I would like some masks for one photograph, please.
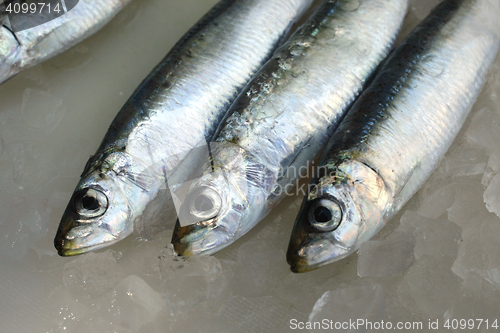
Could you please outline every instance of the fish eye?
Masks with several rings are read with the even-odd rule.
[[[308,218],[311,225],[312,226],[319,231],[326,232],[336,230],[339,226],[342,220],[342,210],[339,204],[332,200],[323,198],[313,201],[309,208],[308,213]]]
[[[85,218],[92,218],[97,217],[103,214],[107,210],[108,206],[108,200],[105,194],[98,190],[90,188],[79,191],[75,194],[74,201],[73,205],[76,212],[81,216]]]
[[[219,212],[221,207],[222,201],[220,195],[214,190],[208,187],[204,186],[194,191],[190,198],[189,207],[189,211],[191,215],[197,219],[204,220],[212,218],[216,216]]]

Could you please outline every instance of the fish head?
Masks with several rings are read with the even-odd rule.
[[[294,225],[287,253],[287,260],[293,272],[306,272],[344,258],[357,250],[361,244],[375,235],[385,223],[385,216],[389,206],[390,196],[383,180],[378,173],[361,162],[353,161],[344,161],[338,165],[332,173],[322,177],[305,198]]]
[[[120,152],[110,154],[96,162],[91,158],[69,202],[61,220],[54,242],[59,255],[64,256],[76,255],[103,248],[121,240],[133,232],[134,220],[140,213],[140,208],[145,206],[151,196],[151,191],[148,191],[144,180],[148,174],[147,170],[137,171],[142,167],[137,167],[133,160],[125,154]]]
[[[183,256],[206,254],[212,254],[229,245],[251,229],[260,219],[262,211],[265,207],[265,195],[253,176],[258,174],[262,177],[262,173],[255,171],[256,162],[248,155],[243,152],[233,152],[231,158],[217,158],[225,161],[223,168],[206,174],[191,186],[179,210],[179,216],[172,239],[172,243],[177,253]]]

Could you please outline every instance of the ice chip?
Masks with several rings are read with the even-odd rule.
[[[77,327],[81,325],[80,323],[91,310],[84,304],[74,299],[65,288],[64,286],[59,286],[51,292],[48,298],[47,303],[51,317],[49,326],[51,327],[51,332],[74,332]]]
[[[292,307],[288,313],[280,322],[276,330],[276,332],[281,333],[286,333],[290,332],[290,329],[295,329],[294,327],[294,323],[301,322],[306,322],[308,318],[307,314],[299,311]]]
[[[34,247],[37,240],[47,232],[49,221],[50,208],[40,202],[24,198],[15,198],[11,204],[7,213],[6,220],[0,227],[0,233],[3,237],[0,243],[0,249],[2,253],[7,255],[14,259],[21,259],[27,254],[28,250]]]
[[[386,240],[380,241],[370,241],[365,243],[360,247],[358,255],[358,267],[357,272],[360,277],[385,277],[398,274],[402,274],[413,264],[414,258],[414,253],[415,240],[412,234],[408,232],[397,232],[391,235]]]
[[[291,304],[276,297],[270,296],[253,297],[247,298],[241,295],[237,295],[230,298],[223,307],[219,310],[219,318],[232,324],[234,332],[275,332],[279,329],[283,329],[283,326],[288,327],[288,324],[282,320],[290,314]]]
[[[139,277],[134,275],[130,275],[121,281],[109,295],[100,304],[101,309],[100,313],[104,319],[112,323],[120,326],[131,331],[136,331],[142,326],[154,320],[156,315],[164,308],[163,302],[159,293],[152,289],[144,280]]]
[[[38,142],[29,140],[29,137],[21,141],[14,141],[6,144],[6,153],[12,164],[12,175],[13,181],[20,189],[32,192],[55,177],[57,173],[57,167],[52,167],[54,152],[47,147],[47,143],[42,140],[38,139]]]
[[[489,158],[484,174],[482,179],[482,183],[486,188],[496,174],[500,173],[500,149],[492,153]]]
[[[486,208],[491,212],[495,214],[500,217],[500,174],[497,174],[491,181],[484,193],[483,199],[486,204]]]
[[[274,247],[271,241],[266,238],[247,242],[240,246],[238,250],[238,261],[235,270],[237,289],[240,294],[247,297],[268,295],[270,290],[279,282],[279,279],[289,274],[289,269],[286,263],[283,253]]]
[[[64,265],[64,269],[63,280],[66,287],[72,296],[76,299],[83,302],[91,302],[101,297],[106,293],[111,292],[122,278],[122,274],[120,266],[116,262],[116,260],[111,249],[101,253],[88,253],[81,256]]]
[[[361,251],[338,262],[304,274],[290,274],[283,256],[304,193],[284,199],[267,218],[244,237],[215,255],[221,267],[211,258],[207,262],[158,259],[158,253],[172,237],[156,234],[157,230],[138,223],[136,236],[154,241],[143,242],[129,238],[115,245],[123,254],[120,259],[111,252],[102,252],[70,258],[61,258],[55,252],[53,240],[59,221],[89,156],[95,152],[110,123],[137,85],[180,36],[214,5],[215,0],[187,1],[132,1],[105,31],[50,61],[22,73],[0,86],[0,185],[3,195],[0,205],[0,332],[5,333],[33,332],[70,333],[263,332],[290,332],[292,318],[305,323],[315,307],[314,320],[346,320],[365,316],[391,322],[423,322],[426,332],[428,319],[439,317],[440,328],[444,319],[497,319],[500,306],[499,217],[487,209],[484,194],[488,197],[490,209],[495,206],[494,185],[485,191],[500,171],[500,56],[488,75],[488,80],[464,128],[438,168],[417,194],[393,220],[377,234],[377,244],[392,244],[392,236],[411,233],[415,239],[413,265],[404,272],[384,277],[358,277],[358,268],[373,265]],[[402,39],[439,0],[410,0],[410,10],[397,40]],[[443,68],[439,62],[426,70],[432,75],[440,75]],[[384,262],[384,251],[372,252],[374,262]],[[145,212],[142,223],[159,216]],[[364,45],[353,45],[361,53],[370,52]],[[162,302],[160,311],[154,317],[148,309],[159,310],[158,296]],[[165,147],[151,142],[152,153]],[[483,326],[473,331],[493,332]]]
[[[172,324],[178,322],[178,317],[173,318],[168,315],[164,315],[160,313],[155,320],[142,326],[139,330],[138,330],[133,333],[162,333],[173,332],[172,328]],[[190,331],[184,330],[186,333]]]
[[[65,111],[62,99],[59,98],[49,93],[35,89],[27,88],[23,94],[22,111],[24,122],[27,126],[39,129],[48,134],[56,128],[64,115]]]
[[[500,286],[500,258],[497,253],[500,253],[500,242],[497,240],[500,233],[500,218],[494,215],[491,215],[483,221],[475,221],[474,226],[465,231],[462,236],[463,240],[460,245],[456,260],[453,265],[452,270],[460,277],[465,278],[469,272],[475,272],[499,288]]]
[[[164,248],[164,244],[171,240],[171,231],[157,235],[156,241],[144,241],[134,242],[134,244],[138,243],[129,251],[124,251],[123,256],[120,260],[123,264],[125,274],[128,275],[132,274],[138,276],[143,279],[155,290],[159,290],[161,286],[160,277],[160,262],[158,258],[161,251]]]
[[[433,219],[421,216],[415,212],[407,211],[401,219],[401,224],[399,230],[409,230],[414,234],[416,241],[414,250],[415,258],[417,259],[426,254],[431,255],[437,258],[444,257],[455,258],[461,238],[461,228],[454,223],[444,219]]]
[[[412,323],[412,327],[413,327],[415,332],[416,331],[420,322],[421,316],[415,315],[403,306],[401,304],[397,296],[398,296],[396,290],[398,280],[389,279],[391,280],[386,280],[384,291],[385,293],[385,310],[387,321],[393,323],[396,321]]]
[[[441,177],[439,184],[445,184],[449,183],[445,179],[451,175],[454,177],[462,177],[480,175],[484,173],[488,157],[488,150],[478,146],[478,144],[474,142],[470,142],[466,140],[457,140],[452,146],[446,155],[446,157],[436,171],[436,175],[442,174],[446,177]],[[427,187],[430,184],[426,184]]]
[[[418,214],[426,217],[433,218],[437,218],[447,211],[448,208],[452,206],[455,198],[456,189],[454,184],[444,184],[444,186],[429,194],[423,199],[418,210]]]
[[[351,320],[355,322],[359,319],[365,320],[365,325],[358,326],[356,330],[349,330],[349,332],[367,332],[371,330],[368,323],[379,322],[385,318],[384,301],[384,297],[383,288],[378,284],[370,282],[358,286],[354,286],[328,291],[324,293],[314,306],[308,318],[308,322],[320,322],[324,319],[334,322],[345,322]],[[311,332],[320,332],[323,330],[319,327],[311,330]]]
[[[168,249],[164,253],[163,257],[160,262],[161,277],[163,282],[161,293],[163,299],[166,307],[172,316],[185,312],[200,302],[204,301],[221,294],[227,283],[222,273],[221,263],[215,257],[209,256],[191,257],[185,258],[181,257],[177,257],[171,253],[172,249]]]
[[[228,323],[216,317],[200,317],[196,312],[196,320],[193,320],[193,318],[182,318],[182,320],[177,319],[170,327],[171,331],[169,332],[184,332],[207,333],[230,333],[235,332],[234,325]],[[159,329],[158,333],[165,333],[165,328],[163,327]],[[144,333],[151,333],[151,331],[144,331]]]
[[[470,140],[487,149],[491,152],[497,150],[500,140],[500,118],[498,112],[494,112],[487,108],[483,108],[474,114],[467,130],[467,136]]]
[[[74,330],[69,331],[72,333],[86,333],[90,332],[95,333],[135,333],[116,324],[111,323],[105,320],[100,317],[98,312],[94,311],[87,316],[83,319],[79,321]],[[67,332],[66,330],[61,330],[60,333]]]
[[[5,149],[5,143],[4,139],[0,136],[0,154],[1,156],[4,151]]]
[[[309,275],[303,274],[289,273],[288,275],[280,280],[273,292],[275,294],[280,298],[293,304],[293,308],[301,312],[308,314],[317,300],[324,291],[323,288],[325,281],[328,281],[332,274],[330,270],[326,269],[319,269],[307,273]],[[296,288],[299,284],[302,288]]]
[[[461,289],[456,300],[451,308],[445,313],[444,318],[452,320],[459,318],[470,318],[486,320],[491,324],[496,320],[498,320],[498,310],[500,307],[500,290],[488,281],[476,273],[470,272],[465,277]],[[487,329],[485,323],[479,327],[475,325],[473,327],[480,330],[477,331],[487,332],[491,327]],[[469,324],[466,328],[470,328]]]
[[[0,243],[0,249],[3,254],[5,254],[14,259],[20,260],[27,254],[29,249],[32,248],[36,239],[36,235],[30,229],[25,226],[19,221],[15,221],[12,223],[4,223],[0,228],[0,232],[2,235],[2,240]]]
[[[476,226],[471,222],[479,218],[480,219],[485,218],[490,214],[485,206],[483,196],[484,192],[484,188],[481,183],[477,181],[465,181],[460,183],[456,183],[457,187],[457,190],[454,203],[448,210],[448,219],[461,227],[463,231]]]
[[[429,318],[439,318],[452,306],[460,288],[460,280],[450,269],[447,259],[437,259],[428,255],[422,255],[407,272],[402,282],[398,285],[397,289],[398,297],[402,305],[406,307],[411,313],[417,313],[421,316]]]

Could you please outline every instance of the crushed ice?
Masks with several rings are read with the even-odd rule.
[[[500,61],[496,62],[486,85],[463,130],[432,177],[402,211],[372,240],[363,245],[357,254],[318,270],[298,275],[288,271],[284,253],[301,198],[287,198],[263,222],[234,244],[211,257],[184,259],[174,256],[166,246],[170,240],[171,230],[164,231],[149,241],[129,238],[111,248],[73,258],[58,257],[51,243],[60,218],[86,160],[95,149],[116,112],[150,69],[192,24],[217,1],[195,1],[190,4],[153,0],[129,7],[109,26],[71,51],[19,75],[0,87],[0,185],[3,191],[0,203],[0,323],[3,332],[192,332],[289,332],[292,323],[322,320],[344,321],[361,318],[374,321],[420,321],[470,318],[497,319],[500,305],[500,139]],[[413,3],[405,32],[427,13],[434,0]],[[131,22],[123,28],[123,20]]]

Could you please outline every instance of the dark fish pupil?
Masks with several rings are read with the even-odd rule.
[[[314,211],[314,217],[316,221],[320,223],[324,223],[329,221],[332,219],[332,215],[331,211],[327,208],[323,207],[316,207]]]
[[[94,197],[88,196],[86,196],[82,198],[82,207],[87,210],[95,210],[99,208],[99,204],[96,198]]]
[[[206,196],[204,195],[199,195],[195,200],[195,209],[198,211],[204,211],[211,210],[213,207],[212,201]]]

